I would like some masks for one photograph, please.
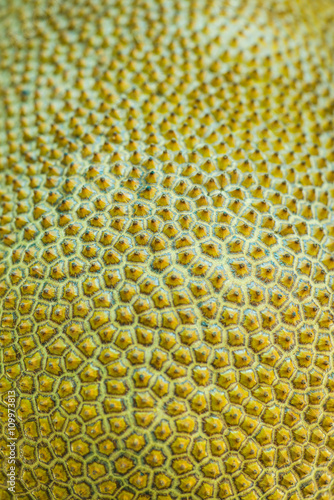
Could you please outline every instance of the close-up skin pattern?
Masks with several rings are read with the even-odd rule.
[[[199,500],[214,499],[247,500],[334,500],[334,4],[333,0],[49,0],[16,0],[0,3],[0,363],[0,500]],[[15,393],[16,488],[9,489],[8,397]]]

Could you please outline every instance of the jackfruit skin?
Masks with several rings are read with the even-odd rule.
[[[0,231],[1,461],[1,499],[197,500],[202,499],[334,499],[334,408],[333,323],[334,253],[333,1],[234,1],[95,1],[36,2],[30,0],[12,2],[1,11],[0,78],[2,101],[0,124]],[[7,392],[14,387],[17,397],[18,478],[15,496],[6,490],[7,453]]]

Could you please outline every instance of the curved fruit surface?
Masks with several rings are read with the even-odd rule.
[[[29,0],[11,2],[1,10],[0,237],[1,454],[2,458],[1,499],[199,500],[210,499],[273,500],[314,498],[324,500],[333,499],[334,437],[333,293],[334,289],[334,170],[333,1],[252,0],[104,1],[75,0],[42,2]],[[5,486],[8,469],[7,393],[16,392],[17,439],[16,488],[14,496]]]

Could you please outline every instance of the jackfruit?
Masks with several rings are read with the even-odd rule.
[[[314,498],[324,500],[334,499],[334,392],[333,303],[334,281],[334,63],[334,4],[332,0],[100,0],[14,0],[1,8],[0,228],[1,476],[0,499],[193,500],[210,499],[273,500]],[[9,446],[14,436],[17,451],[15,489],[8,488]],[[15,390],[16,434],[9,434],[7,396]]]

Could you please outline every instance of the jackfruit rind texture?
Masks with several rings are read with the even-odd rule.
[[[334,130],[333,41],[334,1],[219,0],[35,1],[9,1],[1,10],[0,233],[1,461],[1,499],[197,500],[212,499],[268,500],[333,499],[334,460],[333,292],[334,288]],[[7,489],[8,456],[5,400],[10,389],[16,390],[18,474],[14,496]]]

